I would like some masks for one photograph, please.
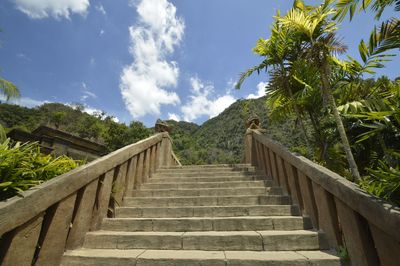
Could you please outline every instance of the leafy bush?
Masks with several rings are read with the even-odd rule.
[[[4,200],[45,181],[69,171],[77,167],[83,162],[74,160],[66,156],[62,156],[55,158],[50,155],[44,155],[40,153],[40,148],[37,142],[29,143],[11,143],[10,139],[0,142],[0,200]]]
[[[390,167],[387,163],[382,160],[378,160],[378,166],[376,169],[372,169],[368,168],[369,175],[362,178],[359,184],[361,188],[372,194],[384,199],[396,205],[400,206],[400,168],[398,164],[394,167]]]

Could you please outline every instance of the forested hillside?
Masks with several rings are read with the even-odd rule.
[[[294,149],[299,149],[300,138],[293,119],[288,119],[283,123],[269,125],[267,120],[268,114],[265,102],[265,97],[253,100],[238,100],[219,115],[207,121],[201,126],[188,122],[168,120],[169,124],[173,126],[172,137],[174,144],[174,149],[181,161],[186,164],[236,163],[241,162],[243,155],[243,140],[246,128],[245,123],[249,116],[255,114],[259,116],[263,127],[267,129],[267,133],[277,140]],[[47,103],[39,107],[29,108],[7,104],[0,104],[0,123],[8,130],[18,128],[29,132],[41,125],[48,125],[81,137],[105,144],[110,152],[126,145],[133,143],[152,134],[154,129],[147,128],[140,122],[131,122],[129,126],[114,121],[112,117],[106,116],[102,113],[91,115],[84,112],[81,106],[72,107],[58,103]],[[290,134],[281,134],[286,131]]]
[[[181,161],[185,164],[201,164],[224,163],[240,163],[243,157],[243,140],[246,129],[245,122],[250,116],[255,114],[259,116],[263,128],[267,129],[267,134],[294,150],[304,150],[301,141],[296,125],[295,120],[289,118],[278,124],[268,124],[268,112],[265,104],[266,98],[263,97],[258,99],[244,100],[239,100],[226,109],[219,115],[207,121],[201,126],[185,122],[168,121],[174,128],[172,133],[172,137],[174,142],[174,149]]]
[[[29,132],[41,125],[46,125],[51,126],[77,136],[105,144],[109,152],[137,141],[151,135],[152,130],[146,128],[141,122],[133,121],[128,126],[124,124],[115,122],[113,117],[107,116],[103,113],[98,113],[91,115],[84,112],[83,106],[77,105],[73,107],[58,103],[47,103],[35,108],[28,108],[4,103],[0,105],[0,124],[8,130],[16,128]]]

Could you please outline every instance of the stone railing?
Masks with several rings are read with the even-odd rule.
[[[361,190],[358,186],[335,173],[301,156],[296,155],[290,152],[283,146],[263,135],[256,129],[248,129],[245,138],[245,162],[250,163],[265,173],[268,177],[273,179],[291,195],[294,204],[299,206],[303,216],[309,217],[315,229],[323,231],[329,243],[332,248],[346,247],[352,264],[357,266],[396,265],[400,264],[400,210],[391,205],[385,203]]]
[[[75,249],[82,246],[86,232],[99,229],[104,217],[114,217],[114,208],[120,204],[126,192],[139,187],[148,180],[158,168],[181,164],[172,151],[171,140],[167,132],[161,132],[151,137],[113,152],[86,165],[82,166],[22,193],[22,197],[15,197],[0,203],[0,265],[30,265],[59,265],[64,249]]]

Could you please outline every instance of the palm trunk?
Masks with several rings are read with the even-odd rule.
[[[307,133],[304,123],[304,122],[301,116],[299,107],[298,107],[297,103],[294,103],[294,107],[296,114],[298,117],[300,124],[301,127],[304,134],[304,137],[306,144],[307,147],[311,147],[309,143],[309,139]],[[293,99],[293,93],[288,83],[288,81],[286,77],[286,70],[282,62],[281,61],[280,67],[281,65],[281,71],[282,69],[285,78],[284,81],[284,85],[288,91],[289,92],[289,96]]]
[[[330,70],[326,60],[323,60],[320,71],[321,75],[322,87],[323,93],[331,108],[337,127],[346,156],[353,177],[353,181],[359,182],[360,176],[356,162],[355,162],[347,136],[345,130],[342,120],[336,106],[335,100],[331,91],[330,90],[329,80]]]

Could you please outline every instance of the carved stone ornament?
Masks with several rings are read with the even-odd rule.
[[[265,129],[262,129],[261,126],[259,117],[257,115],[253,115],[251,116],[250,116],[246,123],[247,130],[248,129],[257,130],[261,132],[265,132]]]
[[[172,127],[164,121],[160,120],[162,119],[157,119],[155,126],[155,131],[159,133],[163,132],[167,132],[170,133],[172,129]]]

